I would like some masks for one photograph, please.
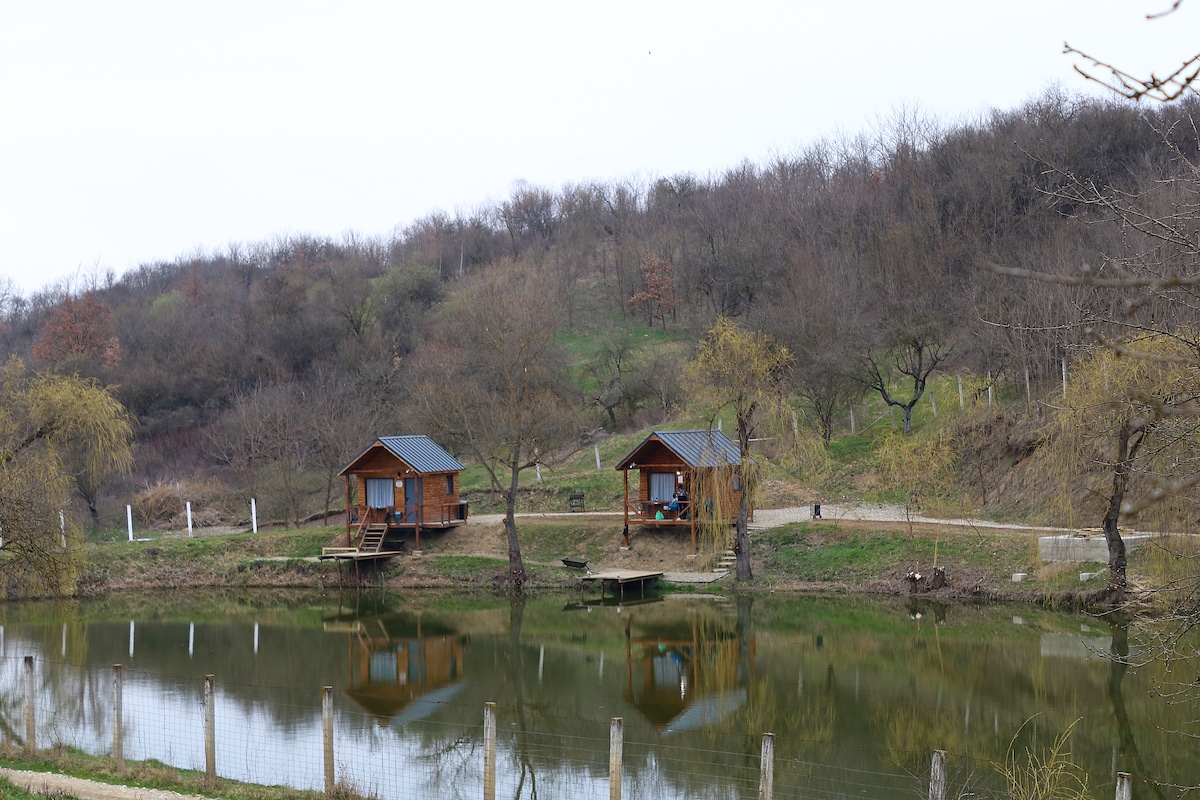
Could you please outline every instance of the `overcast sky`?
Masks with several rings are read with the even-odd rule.
[[[1144,15],[1167,8],[1171,0],[912,0],[740,0],[736,2],[550,2],[211,0],[203,2],[7,2],[0,26],[0,272],[27,294],[77,274],[110,269],[119,274],[138,264],[290,234],[384,236],[431,211],[467,210],[503,199],[519,179],[557,190],[567,183],[720,171],[745,159],[760,163],[825,138],[871,131],[904,108],[950,123],[996,108],[1012,108],[1056,85],[1071,91],[1092,91],[1061,52],[1064,41],[1136,71],[1168,72],[1200,49],[1200,0],[1159,21],[1147,22]]]

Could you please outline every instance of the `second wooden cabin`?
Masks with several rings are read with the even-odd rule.
[[[674,431],[655,431],[617,464],[616,469],[624,472],[624,515],[626,530],[630,524],[689,527],[691,534],[692,551],[695,552],[697,519],[710,520],[716,515],[728,515],[740,500],[741,490],[740,468],[742,463],[741,451],[737,444],[718,429]],[[636,485],[631,488],[630,471],[636,471]]]
[[[416,547],[420,546],[421,529],[445,529],[466,523],[468,511],[467,501],[461,498],[459,477],[465,466],[427,436],[422,435],[380,436],[339,472],[346,479],[347,545],[360,553],[383,552],[388,534],[413,530]],[[358,532],[356,541],[351,531],[356,528]]]

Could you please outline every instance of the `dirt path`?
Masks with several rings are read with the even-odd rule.
[[[64,794],[76,797],[80,800],[194,800],[205,796],[199,795],[185,795],[168,791],[102,783],[54,773],[44,773],[0,768],[0,776],[14,784],[33,793],[57,798]]]

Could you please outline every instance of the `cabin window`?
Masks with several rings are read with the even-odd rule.
[[[450,496],[454,495],[454,474],[446,474],[446,494]]]
[[[661,501],[665,502],[671,500],[675,493],[676,487],[676,476],[674,472],[664,473],[656,473],[650,474],[650,500],[654,502]]]
[[[367,478],[365,482],[368,507],[379,509],[394,506],[394,494],[392,480],[387,478]]]

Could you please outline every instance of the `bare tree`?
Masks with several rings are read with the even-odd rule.
[[[924,395],[929,377],[948,357],[952,348],[936,339],[932,334],[909,334],[881,352],[869,351],[864,358],[866,381],[868,388],[878,393],[887,405],[903,410],[903,430],[906,434],[912,431],[912,410]],[[907,387],[903,396],[897,396],[894,381],[898,374]]]
[[[1167,74],[1160,76],[1152,73],[1147,77],[1135,76],[1112,64],[1074,47],[1064,42],[1064,53],[1077,56],[1090,64],[1089,68],[1076,65],[1075,70],[1088,80],[1099,84],[1122,96],[1135,101],[1146,99],[1168,102],[1178,99],[1186,93],[1197,91],[1195,85],[1200,78],[1200,54],[1192,55]],[[1165,10],[1145,15],[1146,19],[1152,21],[1170,16],[1180,8],[1184,0],[1173,0]],[[1097,70],[1108,75],[1104,78],[1097,74]]]
[[[538,271],[511,266],[484,271],[469,281],[445,312],[435,332],[434,343],[419,354],[412,394],[426,428],[455,451],[469,454],[486,469],[493,487],[505,500],[505,531],[509,561],[508,584],[519,589],[526,579],[515,519],[521,473],[552,457],[554,452],[576,441],[580,432],[579,418],[566,380],[565,362],[554,341],[561,323],[556,305],[545,303]]]

